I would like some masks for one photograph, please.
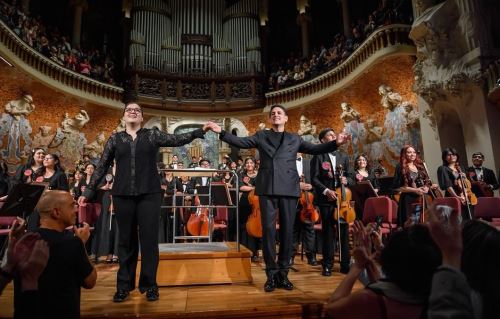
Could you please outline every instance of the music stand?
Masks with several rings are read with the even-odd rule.
[[[353,200],[355,201],[356,205],[355,210],[357,213],[358,217],[361,217],[365,202],[367,198],[378,197],[378,195],[375,191],[370,181],[359,181],[351,188]]]
[[[17,216],[21,217],[26,218],[26,216],[32,213],[44,191],[45,191],[46,185],[40,184],[16,184],[13,188],[9,193],[6,201],[0,209],[0,216]]]
[[[385,176],[387,177],[382,177],[378,178],[379,184],[380,184],[380,188],[378,194],[379,195],[386,195],[391,196],[389,195],[394,195],[395,193],[393,189],[393,183],[394,177],[390,176]]]
[[[201,206],[202,205],[227,206],[233,206],[232,201],[229,190],[226,183],[216,182],[211,182],[210,185],[204,186],[197,186],[196,189],[199,196]],[[210,195],[210,204],[209,201],[209,193]]]

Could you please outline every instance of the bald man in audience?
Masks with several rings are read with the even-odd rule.
[[[89,260],[84,246],[90,235],[89,225],[85,224],[80,228],[74,227],[77,211],[76,203],[68,191],[51,190],[43,194],[37,206],[40,216],[40,227],[33,231],[40,234],[41,238],[49,244],[50,256],[45,269],[39,278],[38,285],[39,289],[41,313],[39,318],[80,318],[80,288],[92,289],[96,284],[97,274],[95,269]],[[69,226],[73,226],[73,231],[65,231]],[[21,304],[15,301],[15,318],[17,305]],[[16,293],[16,299],[21,297]]]

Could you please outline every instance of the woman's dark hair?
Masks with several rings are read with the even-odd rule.
[[[27,166],[31,168],[35,163],[34,156],[37,151],[40,150],[44,151],[45,154],[45,149],[40,147],[35,147],[37,148],[32,149],[30,153],[29,157],[27,161]]]
[[[58,155],[53,153],[48,153],[50,154],[45,154],[52,156],[55,162],[56,162],[54,166],[55,172],[60,171],[64,172],[64,169],[61,164],[60,159]]]
[[[500,267],[500,233],[497,229],[483,221],[473,220],[465,223],[462,232],[463,247],[462,258],[462,270],[466,277],[471,288],[479,292],[482,296],[483,308],[482,318],[492,318],[497,317],[500,312],[500,275],[499,271]]]
[[[444,149],[442,153],[442,161],[444,166],[448,166],[447,156],[448,154],[452,154],[457,156],[457,164],[458,162],[460,157],[456,149],[451,147],[447,147],[449,148]]]
[[[415,147],[411,145],[404,145],[400,152],[400,166],[403,178],[404,186],[411,186],[411,177],[408,161],[406,157],[406,153],[409,148],[413,148],[417,152],[415,160],[413,163],[417,169],[419,177],[424,181],[428,180],[429,178],[426,172],[426,170],[420,157]]]
[[[256,162],[255,158],[249,156],[244,159],[243,168],[243,169],[245,173],[247,172],[246,167],[246,165],[248,161],[252,161],[254,164],[254,169],[255,171]]]
[[[410,293],[422,296],[429,296],[431,289],[432,278],[435,271],[441,263],[441,254],[440,250],[431,237],[428,228],[423,225],[416,225],[404,230],[396,233],[392,236],[383,250],[381,256],[381,261],[382,269],[388,279],[402,289]]]
[[[365,159],[367,163],[366,170],[369,172],[371,168],[369,163],[368,158],[365,154],[360,154],[355,158],[354,163],[354,169],[356,172],[359,168],[358,161],[361,157],[365,158]]]
[[[93,166],[94,169],[96,169],[96,165],[95,165],[92,163],[86,163],[84,167],[84,171],[86,171],[86,170],[89,165],[92,166]]]

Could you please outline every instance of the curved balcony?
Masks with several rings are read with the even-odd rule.
[[[223,114],[227,112],[251,112],[260,111],[264,106],[263,75],[256,72],[249,74],[189,74],[146,71],[135,68],[128,72],[131,82],[131,92],[138,97],[139,103],[144,106],[156,110],[180,113],[191,112],[198,112],[216,114]]]
[[[27,44],[14,33],[4,22],[0,21],[0,54],[10,63],[47,85],[57,90],[80,99],[93,103],[110,107],[121,108],[123,104],[121,103],[123,92],[122,88],[97,81],[68,69],[47,58]]]
[[[293,108],[307,104],[323,98],[336,91],[343,88],[365,72],[368,68],[384,58],[393,55],[415,55],[416,49],[412,41],[408,37],[409,32],[411,27],[408,25],[394,24],[377,29],[345,60],[331,70],[308,81],[298,84],[294,86],[271,92],[265,94],[266,98],[266,109],[275,104],[280,104],[288,108]]]

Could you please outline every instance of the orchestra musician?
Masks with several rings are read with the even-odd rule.
[[[240,192],[241,196],[238,204],[239,206],[239,224],[242,244],[244,245],[252,251],[251,261],[256,262],[259,260],[258,251],[262,244],[261,239],[252,236],[248,234],[246,226],[249,217],[252,212],[252,208],[249,201],[249,193],[255,189],[255,182],[258,173],[255,169],[255,159],[251,157],[247,157],[244,161],[244,169],[241,173],[238,179]]]
[[[371,169],[368,158],[365,154],[360,154],[355,158],[354,163],[354,170],[350,174],[350,178],[354,183],[358,183],[364,181],[369,181],[376,192],[380,189],[379,181],[374,170]],[[362,212],[366,198],[364,198],[359,200],[359,204],[357,200],[355,207],[356,215],[356,219],[362,220]]]
[[[461,181],[461,177],[465,178],[466,177],[459,165],[459,155],[456,149],[450,147],[443,150],[442,155],[443,166],[438,167],[437,174],[440,188],[445,191],[445,197],[456,197],[461,201],[462,207],[462,218],[469,219],[468,212],[469,210],[473,215],[473,206],[469,204],[467,208],[468,197],[466,199],[466,190],[464,190]]]
[[[493,196],[493,191],[499,188],[499,184],[495,175],[494,171],[483,166],[485,159],[484,154],[480,152],[477,152],[472,155],[473,166],[468,167],[466,174],[469,179],[472,183],[472,190],[477,197]]]
[[[349,234],[348,230],[349,226],[347,222],[341,218],[338,222],[334,218],[334,210],[337,206],[337,195],[334,190],[342,184],[347,186],[352,185],[352,180],[346,176],[338,176],[337,172],[337,168],[341,165],[345,172],[349,172],[349,161],[347,156],[337,150],[324,154],[315,155],[312,159],[310,164],[311,182],[315,191],[315,204],[319,207],[322,223],[322,243],[323,267],[322,276],[331,276],[333,268],[335,243],[338,239],[334,235],[334,225],[340,225],[340,247],[341,249],[340,272],[346,274],[349,270],[350,259],[348,241]],[[338,138],[332,128],[326,128],[321,131],[318,137],[322,144],[330,143]]]
[[[431,184],[429,178],[422,161],[417,153],[416,148],[410,145],[406,145],[401,149],[400,156],[400,160],[395,169],[395,173],[393,183],[393,189],[402,193],[401,194],[399,199],[398,212],[398,226],[402,227],[410,216],[413,214],[415,205],[421,203],[425,195],[429,193],[430,189],[439,187],[435,184]]]

